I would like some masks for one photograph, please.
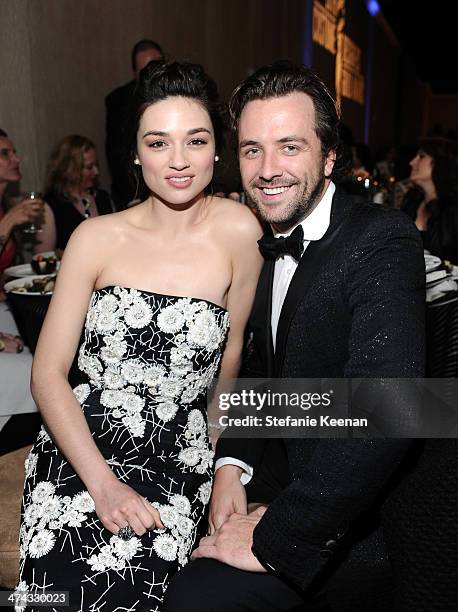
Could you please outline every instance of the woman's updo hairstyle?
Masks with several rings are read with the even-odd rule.
[[[216,154],[220,152],[223,146],[223,134],[225,127],[223,116],[223,107],[219,101],[217,87],[214,81],[208,76],[200,65],[186,62],[177,62],[165,63],[159,60],[150,62],[142,69],[134,95],[132,112],[130,113],[131,119],[129,143],[129,169],[135,173],[135,181],[137,185],[136,196],[142,200],[149,196],[150,191],[144,181],[140,168],[134,164],[137,148],[137,135],[142,115],[148,107],[162,100],[172,97],[182,97],[194,100],[200,104],[209,114],[214,129]]]

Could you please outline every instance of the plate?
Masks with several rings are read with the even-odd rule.
[[[436,269],[442,265],[442,261],[439,257],[428,254],[425,254],[424,256],[426,272],[430,272]]]
[[[33,275],[13,280],[8,282],[4,285],[4,289],[6,293],[10,292],[26,296],[48,296],[52,294],[52,292],[43,293],[37,292],[18,292],[17,289],[25,286],[26,285],[31,284],[33,280],[38,279],[43,279],[44,275]],[[52,277],[56,275],[54,275],[47,275]]]
[[[21,278],[33,275],[33,271],[30,264],[19,264],[21,265],[10,266],[4,270],[5,275],[10,277],[17,278]]]

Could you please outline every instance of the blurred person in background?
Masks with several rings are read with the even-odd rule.
[[[365,179],[371,176],[373,169],[372,155],[368,146],[360,143],[352,145],[352,155],[353,175],[357,178]]]
[[[4,130],[0,129],[0,290],[3,284],[2,278],[4,270],[13,264],[17,253],[17,246],[14,234],[15,230],[28,223],[39,220],[42,213],[42,201],[26,199],[13,206],[8,206],[7,188],[17,185],[22,177],[20,169],[20,161],[13,144]]]
[[[112,91],[105,99],[106,111],[106,156],[112,180],[111,193],[116,209],[123,210],[135,197],[135,186],[131,183],[127,169],[128,167],[127,152],[125,146],[125,139],[126,123],[129,111],[129,106],[133,96],[140,72],[150,61],[164,61],[164,54],[159,44],[151,40],[143,39],[135,44],[131,53],[132,68],[135,78],[128,83]]]
[[[70,135],[58,142],[51,154],[47,170],[45,193],[45,215],[46,219],[40,239],[42,251],[65,248],[72,233],[81,222],[88,218],[113,212],[112,204],[108,193],[98,188],[98,179],[99,173],[96,149],[94,143],[86,137],[78,135]]]
[[[410,161],[411,169],[410,179],[415,186],[404,195],[402,208],[415,222],[422,235],[424,247],[432,254],[458,265],[458,143],[442,138],[425,138],[420,143],[417,155]]]
[[[42,205],[40,201],[26,199],[8,210],[6,206],[6,194],[8,187],[18,183],[22,177],[20,169],[20,161],[13,144],[4,130],[0,129],[0,301],[4,301],[3,284],[3,273],[6,268],[13,264],[17,248],[14,235],[14,230],[27,223],[38,220],[42,212]],[[12,334],[0,332],[0,352],[9,352],[16,353],[23,351],[23,343],[20,337]]]

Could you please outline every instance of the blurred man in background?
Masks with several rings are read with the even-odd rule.
[[[141,70],[151,61],[164,61],[164,52],[159,44],[149,39],[143,39],[135,44],[131,53],[132,68],[135,78],[128,83],[115,89],[105,98],[106,110],[106,156],[111,176],[111,193],[113,201],[117,210],[121,210],[127,207],[128,203],[135,197],[135,187],[129,179],[128,164],[125,153],[124,135],[128,105],[131,99]]]

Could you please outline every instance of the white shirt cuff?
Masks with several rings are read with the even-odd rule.
[[[253,475],[253,468],[244,462],[240,460],[230,457],[224,457],[217,460],[215,464],[215,472],[221,467],[225,465],[234,465],[241,468],[243,472],[240,477],[240,481],[242,485],[246,485],[252,479]]]

